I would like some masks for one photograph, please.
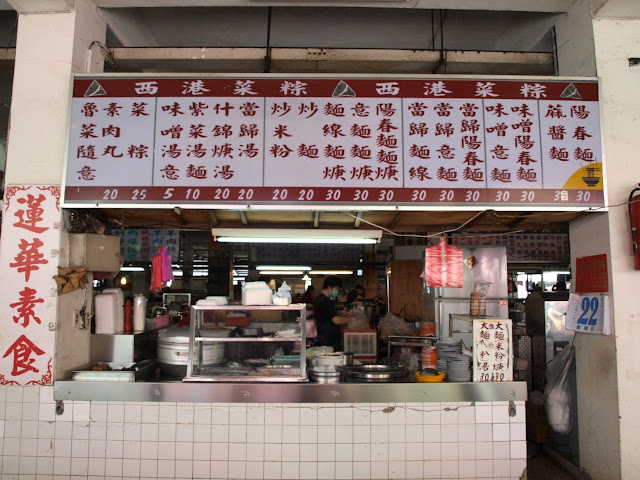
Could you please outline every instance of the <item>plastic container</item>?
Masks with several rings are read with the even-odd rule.
[[[138,294],[134,296],[133,307],[133,331],[144,331],[145,329],[146,313],[147,299],[143,294]]]

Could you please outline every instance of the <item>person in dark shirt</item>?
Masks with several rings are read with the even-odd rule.
[[[342,284],[341,279],[333,274],[325,278],[322,291],[317,297],[314,304],[314,317],[316,321],[319,345],[333,346],[334,351],[339,351],[341,343],[341,332],[340,325],[347,324],[353,319],[353,313],[344,312],[338,313],[335,303],[332,299],[336,297]]]
[[[302,296],[302,300],[301,298],[302,303],[311,304],[313,304],[313,293],[315,289],[313,285],[309,285],[307,289]]]
[[[348,295],[346,301],[347,304],[350,304],[358,300],[359,296],[363,293],[364,289],[363,289],[362,285],[356,285],[356,287],[348,293]]]

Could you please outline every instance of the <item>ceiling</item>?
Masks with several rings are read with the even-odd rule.
[[[328,228],[361,229],[381,228],[389,234],[414,232],[434,234],[447,230],[454,230],[462,232],[480,232],[503,233],[522,231],[549,231],[568,230],[568,221],[585,214],[581,212],[537,211],[533,212],[488,210],[482,211],[367,211],[347,210],[343,211],[297,210],[219,210],[175,209],[105,209],[87,211],[114,228],[172,228],[188,230],[207,231],[212,227],[235,227],[251,229],[262,228]]]

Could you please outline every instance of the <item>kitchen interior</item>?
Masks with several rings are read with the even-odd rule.
[[[91,332],[87,366],[77,359],[58,368],[58,380],[123,382],[281,384],[290,383],[321,384],[452,382],[471,382],[470,369],[446,376],[449,343],[469,354],[473,342],[471,324],[473,319],[511,319],[513,331],[512,380],[526,382],[528,396],[544,390],[546,362],[572,340],[563,327],[571,279],[567,227],[575,212],[418,211],[216,210],[192,209],[69,209],[65,211],[69,237],[82,237],[79,264],[108,261],[110,271],[89,270],[86,290],[72,291],[61,307],[76,311],[93,304],[92,317],[86,316],[85,333]],[[356,312],[355,328],[343,327],[341,352],[318,342],[312,302],[303,297],[311,285],[315,300],[328,274],[338,275],[343,282],[335,302],[336,309]],[[238,229],[247,236],[268,230],[297,231],[301,237],[321,237],[323,232],[378,232],[379,242],[364,245],[285,243],[221,242],[215,233]],[[463,288],[429,288],[424,282],[425,250],[443,242],[462,247]],[[541,444],[551,442],[571,457],[577,457],[577,427],[569,437],[553,433],[545,422],[544,406],[527,402],[528,439]],[[171,266],[172,280],[157,282],[158,266],[151,257],[157,257],[162,246]],[[470,298],[478,281],[489,284],[481,311],[475,310]],[[104,255],[88,245],[94,240],[102,244],[106,238],[114,240],[119,252]],[[356,286],[362,286],[354,301],[346,302]],[[70,259],[75,258],[73,240],[70,246]]]

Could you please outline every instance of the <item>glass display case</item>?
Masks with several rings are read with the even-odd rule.
[[[191,307],[191,318],[189,340],[189,358],[186,375],[182,381],[189,382],[300,382],[307,381],[306,368],[306,304],[292,304],[287,306],[269,305],[195,305]],[[227,325],[227,320],[235,325],[238,317],[244,315],[250,317],[252,312],[258,311],[285,312],[284,317],[297,316],[294,322],[270,323],[266,332],[258,323],[249,322],[247,327],[231,327]]]

